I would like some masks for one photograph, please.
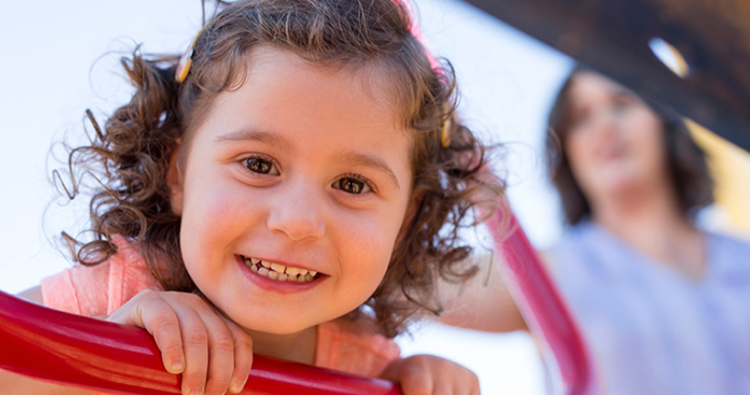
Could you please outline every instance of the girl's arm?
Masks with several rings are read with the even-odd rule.
[[[463,284],[456,284],[440,283],[440,294],[446,302],[445,311],[435,320],[453,326],[491,332],[508,332],[518,330],[528,330],[527,326],[514,302],[502,277],[498,262],[490,260],[490,254],[471,258],[470,263],[477,264],[480,270],[473,278]]]
[[[53,395],[88,395],[93,394],[93,392],[81,389],[73,388],[42,382],[0,369],[0,386],[3,394],[18,395],[38,394]],[[17,296],[36,303],[43,304],[41,287],[37,286],[17,294]]]

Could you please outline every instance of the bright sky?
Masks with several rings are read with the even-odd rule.
[[[5,252],[0,268],[0,290],[14,294],[39,283],[40,279],[69,265],[47,241],[82,220],[86,202],[65,203],[65,198],[51,204],[55,191],[48,180],[50,172],[63,164],[48,155],[52,142],[58,142],[67,134],[70,141],[80,140],[85,108],[91,108],[102,123],[108,110],[128,99],[129,87],[123,82],[117,62],[120,54],[127,53],[137,43],[144,43],[143,52],[181,52],[200,27],[200,0],[122,0],[112,1],[80,0],[73,2],[46,0],[32,3],[14,2],[4,3],[0,26],[1,57],[0,70],[0,116],[4,141],[0,146],[0,177],[3,192],[0,199],[0,244]],[[542,249],[551,246],[559,235],[562,222],[556,199],[544,179],[541,148],[545,119],[553,94],[572,64],[569,60],[464,4],[449,0],[420,0],[416,8],[427,44],[437,56],[447,57],[456,68],[461,96],[461,113],[468,124],[488,141],[505,144],[504,155],[497,168],[508,176],[510,200],[519,219],[535,245]],[[530,338],[524,334],[491,335],[434,327],[419,332],[414,341],[402,340],[405,353],[428,352],[449,356],[479,372],[484,393],[542,394],[544,389],[542,369]]]

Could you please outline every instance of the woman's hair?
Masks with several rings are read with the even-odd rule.
[[[101,129],[89,113],[89,117],[96,132],[92,144],[72,149],[68,159],[69,172],[77,185],[83,170],[98,175],[90,204],[91,238],[81,242],[63,233],[63,237],[73,246],[77,262],[86,265],[98,265],[116,252],[111,236],[118,234],[131,238],[140,248],[151,271],[166,290],[197,292],[183,265],[179,242],[180,217],[172,213],[166,175],[180,140],[184,145],[205,115],[213,98],[224,90],[237,89],[244,81],[253,47],[261,45],[290,52],[321,66],[356,68],[377,67],[390,84],[389,89],[404,126],[412,131],[413,203],[406,213],[385,277],[366,305],[370,306],[383,333],[392,337],[404,331],[410,319],[423,309],[439,314],[440,306],[433,286],[437,280],[462,281],[474,274],[478,268],[459,265],[472,250],[458,235],[459,228],[474,225],[467,214],[480,198],[496,201],[503,192],[503,183],[493,175],[488,178],[485,148],[455,115],[456,90],[454,73],[449,63],[432,61],[412,31],[408,10],[397,0],[252,0],[218,4],[215,16],[207,23],[196,41],[192,65],[187,79],[179,84],[175,79],[178,56],[142,56],[138,49],[120,61],[136,91],[129,102],[116,110]],[[442,128],[448,128],[449,144],[441,144]]]
[[[648,103],[662,122],[668,168],[670,179],[677,196],[680,210],[687,220],[693,220],[698,209],[713,203],[713,181],[709,172],[704,152],[695,144],[683,120],[673,111],[654,103]],[[571,125],[571,113],[569,93],[575,76],[580,73],[593,71],[579,64],[569,76],[562,86],[557,95],[549,115],[545,147],[547,164],[549,175],[560,195],[567,223],[573,225],[591,216],[591,208],[588,200],[581,189],[573,174],[565,148]]]

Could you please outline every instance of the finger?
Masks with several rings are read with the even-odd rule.
[[[185,367],[185,357],[183,353],[183,346],[180,323],[177,315],[174,310],[167,302],[160,298],[157,298],[140,308],[141,312],[139,315],[143,321],[143,326],[153,337],[162,355],[162,361],[164,366],[167,371],[174,374],[178,374],[183,372]]]
[[[478,383],[471,383],[468,379],[463,381],[458,380],[452,383],[445,382],[441,382],[436,384],[436,388],[441,388],[435,391],[434,395],[451,394],[460,395],[458,394],[473,395],[480,395],[480,388]]]
[[[227,326],[231,333],[234,340],[234,371],[231,378],[229,390],[233,393],[240,393],[244,388],[249,375],[253,360],[253,347],[251,337],[239,326],[224,316],[220,316]]]
[[[469,379],[468,371],[455,365],[450,365],[440,360],[435,366],[435,370],[432,377],[433,381],[433,386],[432,395],[466,395],[470,394],[471,388],[471,383]]]
[[[454,384],[457,384],[457,380],[454,376],[454,380],[449,380],[441,376],[434,379],[436,380],[433,384],[433,390],[430,395],[464,395],[469,393],[466,387],[460,387],[454,388]]]
[[[433,378],[422,364],[404,364],[400,370],[399,379],[404,395],[433,395],[435,390]]]
[[[441,391],[436,390],[435,395],[440,394],[455,394],[480,395],[480,387],[478,377],[471,371],[462,366],[457,365],[453,365],[454,372],[453,377],[456,378],[450,381],[445,379],[449,375],[442,375],[445,383],[440,383]],[[451,391],[443,392],[441,393],[443,386]]]
[[[208,334],[204,323],[198,313],[191,308],[183,304],[175,304],[173,306],[180,322],[184,354],[185,358],[185,367],[182,376],[182,393],[192,395],[202,395],[206,383],[208,367]]]
[[[472,383],[470,387],[471,389],[469,392],[470,395],[481,395],[480,385],[478,377],[472,372],[468,372],[472,375],[471,376]]]
[[[479,380],[476,374],[472,371],[462,366],[461,367],[461,379],[454,382],[454,393],[459,394],[480,395],[480,385]]]
[[[110,321],[144,328],[152,335],[162,355],[162,361],[165,368],[168,372],[175,374],[181,373],[184,368],[184,359],[180,329],[178,319],[172,307],[156,292],[149,290],[144,290],[127,302],[113,313],[108,319]]]
[[[208,347],[209,356],[208,375],[205,390],[205,395],[211,395],[224,394],[229,389],[229,385],[233,375],[235,358],[234,353],[235,348],[233,336],[226,324],[220,317],[216,311],[206,305],[199,309],[199,313],[205,325],[208,335],[209,349]]]

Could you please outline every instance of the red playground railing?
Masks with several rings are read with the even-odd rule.
[[[485,222],[492,234],[496,246],[500,246],[507,282],[512,295],[533,335],[540,340],[546,355],[551,354],[560,376],[561,383],[558,393],[569,395],[599,395],[603,392],[588,349],[576,324],[548,274],[538,254],[513,215],[507,223],[510,231],[503,234],[501,224],[503,213]]]
[[[179,376],[170,374],[163,369],[159,351],[150,335],[144,330],[52,310],[0,292],[0,368],[43,381],[116,394],[162,395],[179,394]],[[589,354],[576,326],[546,272],[538,256],[514,217],[510,219],[511,232],[501,231],[502,213],[486,223],[503,255],[514,296],[531,330],[555,359],[562,383],[562,393],[568,395],[597,395],[601,391]],[[294,394],[400,395],[401,391],[397,384],[382,380],[359,377],[257,355],[243,394],[271,395]]]

